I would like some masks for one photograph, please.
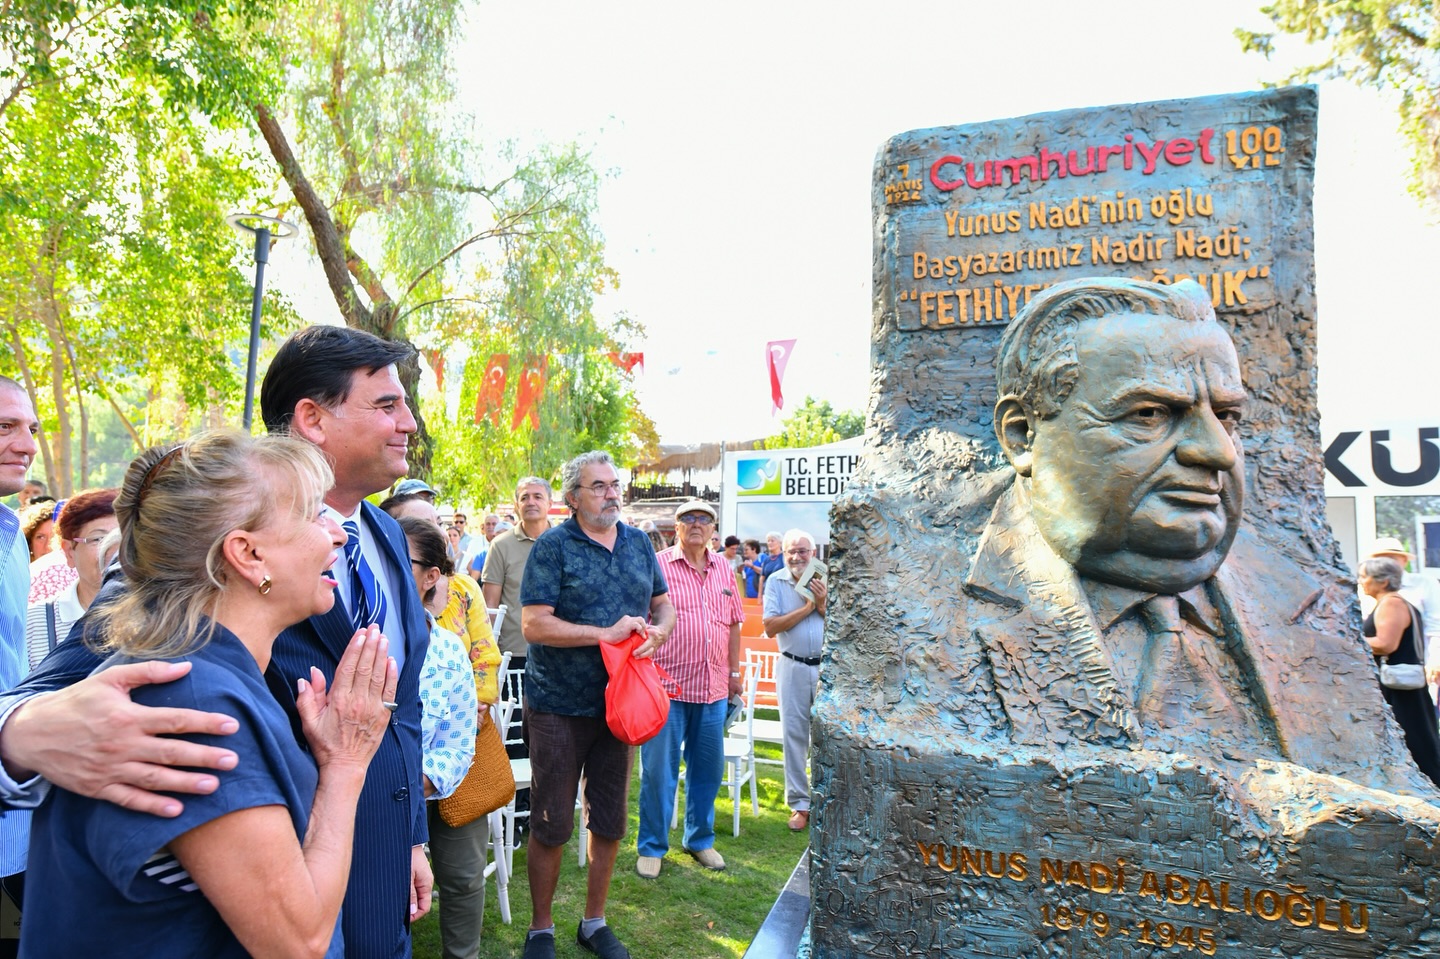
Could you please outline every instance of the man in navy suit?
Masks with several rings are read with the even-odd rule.
[[[325,508],[341,525],[352,524],[355,542],[335,571],[340,594],[332,611],[292,626],[277,639],[267,680],[286,691],[276,696],[293,715],[295,681],[317,665],[330,679],[359,622],[380,622],[401,672],[394,720],[368,771],[358,807],[351,875],[344,904],[343,928],[348,959],[384,959],[410,955],[409,923],[430,909],[431,873],[422,848],[427,836],[421,773],[419,674],[428,644],[428,631],[414,585],[405,540],[396,522],[362,500],[405,474],[408,437],[416,428],[394,365],[410,356],[410,348],[344,327],[315,326],[298,332],[280,347],[262,385],[262,414],[270,431],[287,430],[316,444],[332,462],[336,485],[325,497]],[[227,750],[159,736],[174,732],[223,734],[234,730],[233,720],[217,714],[139,707],[129,701],[128,690],[138,684],[176,679],[187,667],[158,662],[117,667],[84,679],[100,659],[73,635],[28,681],[0,700],[0,797],[20,805],[33,804],[34,772],[70,790],[161,815],[178,815],[181,801],[157,792],[211,792],[219,783],[202,769],[232,769],[236,757]]]
[[[290,627],[277,638],[272,657],[291,687],[315,664],[330,678],[356,627],[379,621],[399,667],[398,706],[387,735],[371,763],[358,806],[351,874],[342,916],[347,958],[377,959],[410,955],[409,923],[429,910],[432,877],[422,844],[428,839],[421,765],[419,676],[428,644],[428,627],[415,589],[406,541],[397,523],[363,498],[387,489],[408,471],[407,443],[416,426],[395,366],[410,356],[411,348],[345,327],[313,325],[283,343],[266,373],[261,392],[262,416],[270,432],[285,431],[316,444],[332,463],[336,484],[325,497],[324,509],[353,538],[337,570],[338,598],[330,612]],[[349,563],[357,538],[359,557]]]

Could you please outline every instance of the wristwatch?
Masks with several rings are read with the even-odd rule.
[[[742,674],[739,672],[730,672],[730,678],[740,678]]]

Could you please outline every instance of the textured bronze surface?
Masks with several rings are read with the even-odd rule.
[[[902,134],[883,146],[876,164],[875,316],[869,432],[857,486],[836,504],[827,651],[815,713],[812,933],[815,956],[1426,956],[1440,952],[1439,794],[1411,763],[1360,639],[1356,592],[1324,520],[1316,401],[1310,193],[1316,106],[1312,88],[1090,110]],[[1204,288],[1137,289],[1154,304],[1110,309],[1107,289],[1089,291],[1102,305],[1053,336],[1012,336],[1010,389],[995,385],[1001,336],[1024,305],[1064,295],[1046,284],[1088,275],[1146,280],[1194,275]],[[1056,155],[1085,160],[1094,144],[1117,145],[1109,171],[1060,175]],[[975,289],[994,252],[1002,300],[975,314]],[[1143,216],[1100,223],[1098,198],[1142,198]],[[1052,267],[1029,252],[1080,245],[1083,262]],[[1207,258],[1198,257],[1195,235],[1234,237]],[[1139,255],[1116,264],[1114,240]],[[1052,164],[1042,180],[1020,159]],[[1125,143],[1142,159],[1124,169]]]

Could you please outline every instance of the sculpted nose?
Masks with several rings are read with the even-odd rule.
[[[1176,459],[1184,465],[1201,467],[1225,473],[1234,467],[1238,458],[1236,440],[1224,423],[1207,404],[1192,408],[1185,417],[1182,437],[1176,449]]]

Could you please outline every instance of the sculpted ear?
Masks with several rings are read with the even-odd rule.
[[[1003,397],[995,404],[994,421],[997,438],[1007,459],[1019,474],[1029,477],[1032,465],[1031,444],[1033,437],[1031,418],[1019,398],[1012,394]]]

